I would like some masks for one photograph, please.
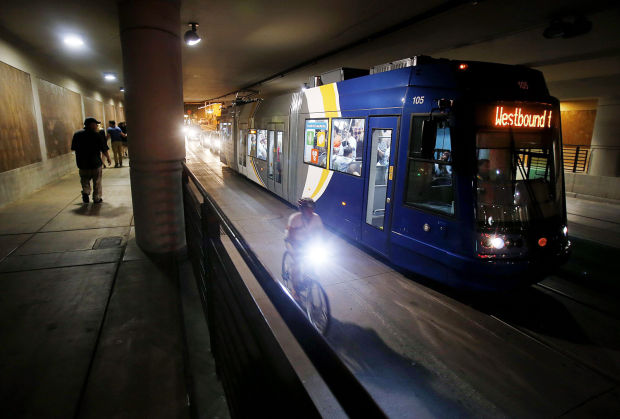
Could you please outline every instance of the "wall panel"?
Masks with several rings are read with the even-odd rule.
[[[124,122],[126,121],[124,111],[124,107],[120,106],[117,106],[116,110],[117,116],[117,122]]]
[[[93,117],[102,122],[102,127],[104,128],[107,126],[107,122],[103,120],[103,103],[95,99],[84,97],[84,106],[85,118],[89,117]]]
[[[80,95],[67,89],[41,79],[38,79],[38,90],[41,109],[44,132],[48,159],[61,155],[69,153],[73,133],[83,127],[83,122]]]
[[[34,112],[34,101],[30,75],[0,61],[0,173],[41,161],[41,153],[37,128]]]
[[[103,106],[105,106],[105,116],[106,120],[104,121],[105,123],[106,128],[107,127],[110,120],[114,120],[118,125],[118,122],[116,114],[114,105],[112,105],[107,103]]]
[[[596,110],[572,110],[568,111],[562,111],[561,116],[563,145],[584,145],[589,146],[591,143],[596,115]]]

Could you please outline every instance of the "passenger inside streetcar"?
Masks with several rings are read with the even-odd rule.
[[[345,147],[343,151],[343,155],[337,155],[333,160],[332,164],[334,169],[341,172],[349,173],[349,167],[354,160],[352,156],[353,152],[352,147]]]

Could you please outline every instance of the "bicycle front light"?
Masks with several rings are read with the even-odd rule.
[[[311,245],[307,248],[306,255],[307,261],[311,264],[317,265],[321,265],[325,263],[327,254],[327,250],[325,246],[317,243]]]

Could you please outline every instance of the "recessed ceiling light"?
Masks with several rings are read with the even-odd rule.
[[[77,48],[83,46],[84,44],[82,38],[76,35],[68,35],[64,37],[64,43],[68,46],[73,48]]]
[[[116,75],[113,73],[104,73],[104,79],[108,81],[113,81],[117,79]]]

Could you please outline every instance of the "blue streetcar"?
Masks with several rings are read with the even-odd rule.
[[[566,259],[570,246],[567,236],[561,141],[559,101],[549,95],[542,72],[523,67],[477,62],[437,59],[421,56],[406,61],[405,67],[322,85],[292,94],[230,107],[221,120],[222,140],[221,160],[238,172],[292,203],[304,195],[316,200],[317,210],[327,225],[405,269],[448,284],[485,289],[504,289],[537,282]]]

